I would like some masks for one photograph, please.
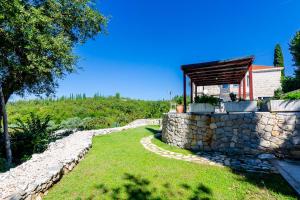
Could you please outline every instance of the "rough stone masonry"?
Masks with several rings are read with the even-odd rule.
[[[147,125],[156,125],[160,124],[160,120],[154,119],[140,119],[142,120],[137,120],[123,127],[111,128],[105,129],[76,132],[69,136],[51,143],[46,151],[40,154],[34,154],[30,160],[4,173],[0,173],[0,199],[8,199],[13,200],[26,199],[41,199],[42,197],[52,185],[56,183],[62,176],[73,169],[84,156],[92,146],[92,137],[98,135],[103,135],[131,128]]]
[[[213,151],[225,153],[231,155],[242,155],[240,154],[256,155],[264,153],[277,153],[277,155],[295,157],[300,156],[298,151],[296,151],[300,144],[300,113],[280,113],[256,112],[254,113],[241,113],[219,114],[185,114],[169,113],[164,115],[163,119],[162,138],[166,143],[183,148],[204,151]]]

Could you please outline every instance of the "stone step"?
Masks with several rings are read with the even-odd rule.
[[[272,163],[282,176],[294,189],[297,193],[299,196],[300,194],[300,161],[282,160],[273,160]]]

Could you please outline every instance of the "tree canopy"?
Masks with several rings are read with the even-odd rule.
[[[94,4],[91,0],[2,0],[0,6],[0,77],[6,103],[12,94],[17,94],[22,95],[26,93],[43,94],[50,94],[55,91],[58,79],[62,78],[67,74],[75,71],[77,58],[72,51],[76,44],[85,42],[100,32],[104,32],[107,20],[96,8]]]
[[[283,67],[284,67],[284,60],[282,50],[280,44],[276,44],[274,51],[274,60],[273,62],[274,66]],[[281,76],[283,77],[285,76],[284,69],[281,72]]]
[[[300,31],[298,31],[293,38],[290,43],[290,47],[289,48],[291,53],[293,57],[294,64],[296,67],[295,74],[297,79],[300,80]]]

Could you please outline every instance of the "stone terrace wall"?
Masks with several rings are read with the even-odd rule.
[[[12,199],[16,200],[23,199],[40,199],[47,191],[55,183],[65,174],[72,170],[84,156],[92,146],[92,137],[98,135],[103,135],[136,127],[148,125],[160,125],[161,120],[157,119],[139,119],[123,127],[111,128],[105,129],[76,132],[69,136],[51,143],[46,151],[40,154],[34,154],[30,160],[4,173],[0,173],[0,199]]]
[[[212,151],[216,151],[234,155],[245,154],[257,155],[257,154],[269,152],[279,151],[284,154],[289,154],[289,150],[300,144],[300,113],[279,113],[258,112],[254,113],[242,113],[220,114],[213,114],[209,115],[205,114],[181,114],[171,113],[165,114],[163,119],[162,138],[166,143],[183,148],[197,150]]]

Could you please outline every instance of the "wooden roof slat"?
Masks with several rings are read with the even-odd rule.
[[[252,55],[247,57],[241,58],[221,61],[217,61],[201,63],[185,65],[184,64],[181,68],[186,75],[191,79],[191,81],[200,86],[203,85],[211,85],[232,84],[236,84],[240,83],[243,78],[252,64],[254,58]]]

